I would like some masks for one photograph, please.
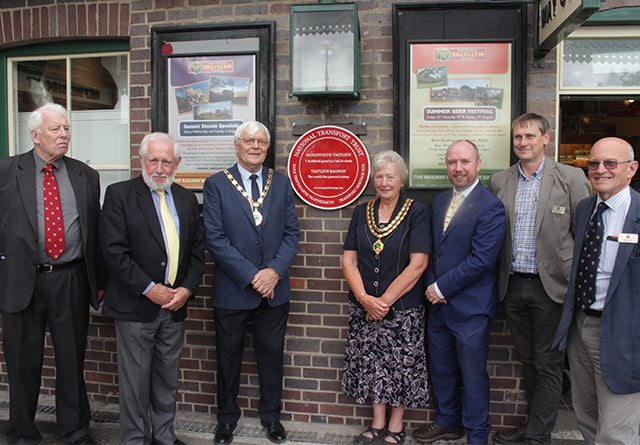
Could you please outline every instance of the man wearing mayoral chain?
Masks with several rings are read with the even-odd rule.
[[[218,425],[214,439],[215,444],[230,444],[241,411],[236,400],[239,389],[245,330],[249,319],[253,319],[255,348],[260,384],[259,417],[268,437],[274,444],[286,441],[286,432],[280,420],[283,367],[284,338],[288,316],[291,289],[288,271],[296,256],[299,233],[299,227],[292,188],[288,179],[283,175],[263,166],[270,143],[269,131],[263,124],[255,121],[247,121],[237,128],[234,139],[238,160],[237,164],[208,178],[204,187],[204,216],[207,247],[215,262],[212,294],[216,332]]]

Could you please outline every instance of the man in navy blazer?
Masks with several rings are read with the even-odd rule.
[[[292,188],[288,179],[283,175],[263,166],[270,143],[269,131],[262,123],[250,120],[239,126],[233,138],[239,162],[229,169],[216,173],[206,180],[204,188],[204,212],[206,245],[215,262],[212,296],[216,330],[218,425],[214,439],[216,444],[229,444],[241,412],[236,400],[239,391],[240,375],[246,325],[249,319],[253,320],[256,355],[260,384],[259,416],[270,440],[277,443],[286,441],[286,432],[280,421],[284,340],[289,308],[291,289],[288,270],[296,257],[299,231]]]
[[[554,350],[567,348],[571,374],[572,399],[579,427],[586,444],[637,444],[639,440],[640,406],[640,195],[628,186],[638,168],[638,162],[634,160],[634,150],[627,142],[619,138],[607,137],[596,142],[592,148],[588,165],[589,177],[597,195],[582,200],[577,207],[577,221],[572,272],[561,320],[552,346]],[[587,245],[585,240],[592,216],[601,202],[605,205],[602,215],[604,231],[595,277],[595,290],[592,304],[584,301],[584,290],[578,291],[575,286],[583,280],[579,277],[585,266],[580,255]],[[576,297],[577,293],[581,299],[579,303]]]
[[[90,412],[84,377],[84,362],[90,303],[96,309],[104,293],[105,275],[101,266],[98,238],[98,221],[100,209],[100,189],[98,173],[82,162],[65,156],[69,148],[70,134],[66,110],[61,105],[49,103],[32,112],[29,118],[29,128],[35,149],[25,153],[0,160],[0,309],[2,313],[4,353],[9,381],[10,407],[8,443],[36,443],[42,438],[34,422],[40,388],[45,332],[48,324],[56,360],[56,415],[59,440],[64,443],[96,443],[89,434]],[[64,224],[65,248],[60,256],[51,256],[45,251],[44,168],[47,164],[53,165],[53,173],[57,180]]]
[[[117,342],[121,444],[183,444],[175,436],[174,423],[178,385],[180,356],[182,351],[188,300],[196,295],[204,268],[204,243],[203,228],[197,199],[192,192],[173,182],[180,159],[180,151],[168,134],[157,132],[144,136],[140,149],[142,176],[110,185],[107,189],[100,221],[100,234],[105,260],[111,273],[105,296],[103,315],[115,319]],[[170,248],[172,238],[177,244],[175,249]]]
[[[431,303],[428,324],[428,347],[433,394],[437,402],[435,422],[414,433],[414,439],[428,444],[438,440],[453,440],[461,438],[466,428],[468,444],[486,444],[491,428],[489,424],[489,379],[486,367],[489,347],[490,324],[498,309],[498,300],[496,284],[497,261],[506,228],[506,219],[504,205],[480,183],[478,178],[481,162],[477,147],[471,141],[456,141],[448,149],[446,155],[447,174],[455,189],[436,196],[432,210],[432,224],[433,254],[427,272],[427,299]],[[459,396],[461,384],[465,386],[462,405]]]

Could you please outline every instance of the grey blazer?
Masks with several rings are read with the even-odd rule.
[[[577,168],[561,164],[547,157],[546,159],[537,207],[536,226],[536,260],[539,274],[547,295],[555,302],[562,303],[566,292],[570,274],[574,240],[576,207],[579,202],[591,194],[591,187],[583,171]],[[515,228],[515,201],[518,177],[518,163],[509,168],[493,175],[490,182],[489,188],[505,205],[507,216],[507,229],[499,260],[498,285],[500,300],[503,300],[506,294],[512,259],[513,235]]]

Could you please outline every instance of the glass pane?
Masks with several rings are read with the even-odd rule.
[[[105,170],[97,169],[100,175],[101,195],[101,203],[104,198],[106,188],[113,183],[130,179],[130,173],[128,169],[116,170]]]
[[[71,97],[72,108],[71,119],[71,144],[73,157],[95,166],[103,164],[129,165],[129,128],[128,65],[126,55],[75,59],[71,59],[71,76],[72,80]]]
[[[66,62],[64,58],[55,60],[18,62],[14,72],[17,85],[15,87],[15,95],[17,102],[18,115],[16,121],[17,126],[16,135],[15,153],[24,153],[33,147],[27,124],[29,113],[45,103],[54,102],[66,106]]]
[[[293,25],[295,30],[293,38],[293,91],[305,92],[340,91],[354,91],[354,42],[355,36],[353,28],[353,11],[331,11],[322,13],[302,12],[294,14]]]
[[[564,41],[563,54],[562,87],[581,87],[585,88],[600,87],[640,87],[640,39],[636,38],[620,39],[568,39]]]

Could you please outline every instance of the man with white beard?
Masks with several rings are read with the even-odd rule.
[[[175,435],[174,424],[180,356],[182,351],[184,332],[184,320],[187,314],[187,301],[196,294],[204,268],[203,229],[197,199],[191,191],[173,183],[176,170],[181,160],[179,150],[170,136],[164,133],[151,133],[142,140],[139,154],[142,166],[142,176],[108,186],[100,220],[100,239],[105,260],[110,272],[102,314],[115,320],[117,339],[121,444],[183,444]]]

